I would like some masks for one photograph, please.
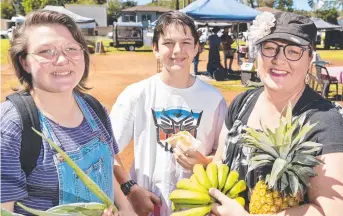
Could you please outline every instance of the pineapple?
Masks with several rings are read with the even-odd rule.
[[[298,206],[301,201],[303,201],[303,197],[309,184],[309,177],[317,176],[312,167],[324,163],[315,157],[315,153],[321,150],[322,145],[314,142],[304,142],[304,137],[316,124],[305,123],[306,113],[297,117],[292,117],[292,107],[290,103],[287,109],[286,116],[280,118],[280,126],[273,132],[267,128],[263,128],[262,132],[249,128],[244,128],[247,133],[243,134],[243,146],[254,149],[252,156],[249,160],[249,164],[248,173],[257,168],[264,168],[265,173],[259,180],[252,191],[249,207],[250,214],[269,214],[279,212],[290,207]]]

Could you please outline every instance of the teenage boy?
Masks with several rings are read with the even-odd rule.
[[[155,26],[153,40],[153,51],[155,55],[163,64],[162,72],[140,82],[130,85],[121,93],[113,107],[110,115],[113,126],[114,135],[121,151],[134,139],[134,159],[130,177],[126,174],[121,165],[119,157],[115,158],[118,162],[114,171],[117,178],[136,211],[140,215],[146,215],[154,210],[154,215],[167,216],[171,214],[171,203],[168,198],[171,192],[175,189],[177,181],[182,178],[188,178],[192,173],[193,166],[200,163],[205,166],[211,161],[217,147],[219,136],[225,117],[226,103],[223,97],[217,89],[190,74],[190,66],[198,51],[199,41],[193,19],[180,12],[175,11],[162,14]],[[173,148],[164,140],[180,131],[187,131],[198,140],[197,144],[187,148],[180,146]]]

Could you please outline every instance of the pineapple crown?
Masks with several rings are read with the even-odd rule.
[[[255,149],[253,155],[249,160],[248,174],[252,171],[258,168],[267,168],[268,171],[264,180],[268,185],[269,189],[279,190],[282,193],[286,192],[290,192],[295,196],[299,191],[302,196],[309,185],[309,178],[317,175],[316,174],[313,169],[313,167],[324,163],[315,157],[316,153],[320,151],[322,147],[322,144],[308,141],[304,142],[305,137],[308,132],[317,125],[317,123],[311,124],[308,121],[305,125],[306,112],[299,116],[292,117],[292,106],[289,102],[285,116],[281,115],[279,125],[274,132],[267,128],[263,127],[261,122],[262,131],[258,131],[252,128],[243,128],[248,133],[242,134],[242,146]],[[282,113],[285,113],[285,108]]]

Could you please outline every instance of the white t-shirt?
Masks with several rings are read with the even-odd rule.
[[[171,203],[168,198],[170,193],[175,189],[177,181],[182,178],[188,178],[193,173],[182,168],[175,160],[170,150],[170,146],[165,146],[163,141],[172,134],[174,134],[181,130],[187,130],[204,144],[201,146],[196,146],[196,149],[204,155],[209,155],[213,149],[217,149],[219,135],[225,118],[226,108],[226,102],[220,92],[215,88],[197,78],[195,82],[191,87],[184,89],[173,88],[165,84],[160,78],[160,74],[157,74],[147,79],[129,86],[121,93],[111,111],[110,116],[115,137],[121,152],[128,145],[132,138],[134,139],[134,162],[130,174],[132,179],[136,181],[139,185],[154,193],[162,199],[161,215],[166,216],[171,214]]]

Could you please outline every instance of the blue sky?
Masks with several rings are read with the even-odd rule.
[[[294,4],[294,7],[297,9],[310,10],[312,9],[308,6],[307,1],[308,0],[293,0]],[[137,1],[139,5],[141,5],[151,2],[151,0],[135,0]],[[183,0],[179,0],[181,1]]]

